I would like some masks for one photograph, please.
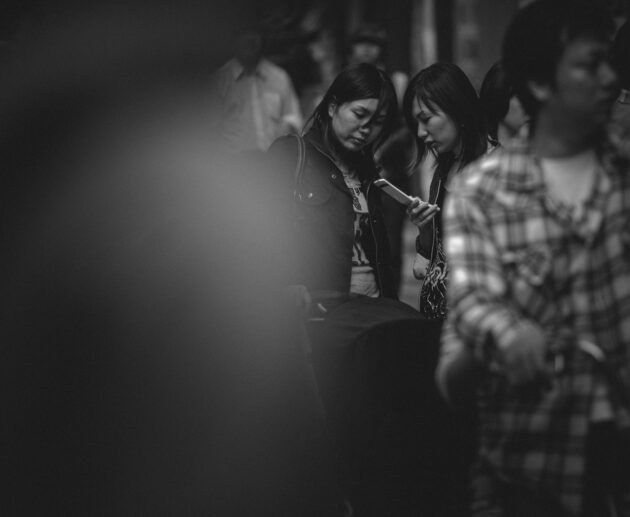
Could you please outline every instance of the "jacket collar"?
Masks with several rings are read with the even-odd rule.
[[[304,136],[305,140],[318,150],[322,154],[338,169],[337,165],[324,141],[323,133],[317,128],[311,127]],[[373,160],[366,155],[362,155],[362,158],[359,169],[359,176],[362,182],[370,181],[376,177],[378,177],[378,172]]]

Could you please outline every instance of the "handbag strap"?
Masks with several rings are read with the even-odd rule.
[[[306,152],[304,138],[299,135],[295,135],[298,143],[297,154],[298,152],[296,167],[294,174],[294,200],[297,196],[300,181],[303,174],[305,163],[305,156]]]

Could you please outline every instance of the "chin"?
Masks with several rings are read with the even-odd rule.
[[[344,145],[345,149],[350,152],[358,152],[362,150],[365,146],[364,144],[363,146],[350,142],[349,142]]]

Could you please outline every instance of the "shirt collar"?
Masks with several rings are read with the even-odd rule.
[[[309,142],[336,167],[338,168],[334,159],[327,146],[324,142],[324,138],[322,132],[315,127],[311,127],[303,137]],[[359,176],[364,182],[364,179],[370,179],[377,176],[378,174],[377,170],[373,161],[364,155]]]
[[[242,78],[248,76],[245,74],[245,70],[241,63],[237,60],[235,58],[232,62],[232,75],[235,82]],[[248,75],[253,75],[262,79],[265,79],[265,74],[263,68],[263,60],[260,60],[253,72],[253,74]]]
[[[504,179],[507,189],[516,192],[530,192],[543,189],[543,185],[539,162],[531,153],[529,140],[525,137],[512,139],[501,148],[488,155],[484,161],[491,167],[496,162],[508,161],[501,166],[505,173]]]
[[[612,187],[611,175],[614,170],[608,155],[604,153],[598,157],[597,171],[594,188],[585,206],[585,217],[580,223],[574,225],[575,232],[588,241],[593,241],[602,223],[608,196]],[[563,211],[558,209],[557,204],[548,198],[542,170],[541,162],[539,158],[526,152],[524,166],[525,174],[509,176],[511,188],[518,192],[529,191],[540,197],[548,208],[561,215],[564,219],[571,220],[566,215],[562,216]],[[527,145],[524,149],[530,149]]]
[[[538,157],[531,154],[530,141],[526,138],[519,138],[511,141],[507,152],[495,153],[488,155],[487,162],[494,159],[501,160],[509,160],[510,162],[503,167],[506,172],[506,185],[508,189],[517,192],[527,192],[538,191],[543,195],[545,190],[540,161]],[[619,166],[615,162],[615,154],[605,146],[597,152],[599,159],[599,170],[602,177],[599,184],[603,193],[607,193],[610,189],[611,177],[618,173]]]

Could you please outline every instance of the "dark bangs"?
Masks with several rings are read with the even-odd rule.
[[[378,116],[382,111],[385,115],[382,131],[372,146],[375,150],[389,136],[395,125],[398,117],[398,108],[395,90],[392,81],[386,73],[374,66],[366,63],[361,63],[349,66],[340,72],[333,82],[307,122],[306,129],[311,125],[317,125],[325,135],[329,134],[330,128],[330,118],[328,114],[328,106],[332,103],[338,105],[363,99],[379,99],[374,116]]]
[[[442,111],[451,118],[458,129],[462,147],[461,160],[464,166],[483,154],[487,147],[487,136],[484,119],[477,93],[467,77],[459,67],[451,63],[436,63],[420,71],[412,80],[407,89],[403,103],[404,112],[408,125],[417,131],[417,124],[412,115],[413,103],[416,98],[433,111]],[[420,160],[426,152],[422,143],[416,138],[418,153],[416,160]],[[442,161],[438,155],[438,162]]]

